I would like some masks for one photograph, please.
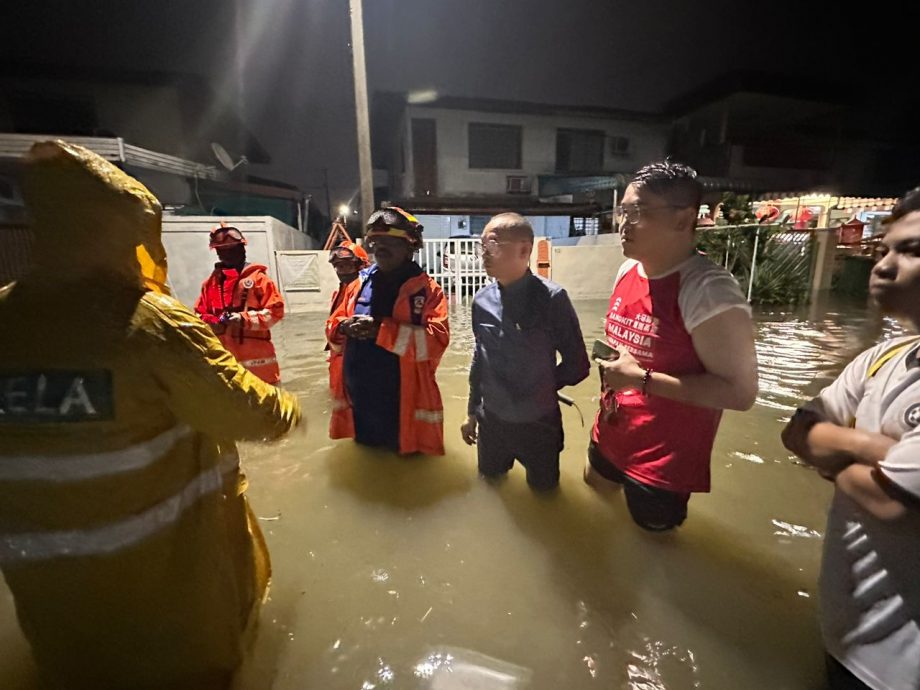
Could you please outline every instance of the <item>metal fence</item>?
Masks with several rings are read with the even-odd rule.
[[[441,286],[452,302],[468,302],[476,292],[491,281],[484,269],[482,259],[478,252],[479,238],[426,239],[423,246],[416,256],[416,262]]]
[[[768,304],[794,304],[808,302],[815,263],[815,230],[791,231],[784,227],[751,225],[707,228],[699,232],[699,247],[713,261],[723,266],[737,278],[749,302]]]

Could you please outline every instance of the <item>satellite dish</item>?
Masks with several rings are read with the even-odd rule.
[[[214,154],[217,159],[224,168],[231,172],[241,165],[248,164],[248,159],[243,155],[235,164],[232,158],[223,146],[216,142],[212,142],[211,147]]]

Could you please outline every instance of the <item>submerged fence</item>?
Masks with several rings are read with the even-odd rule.
[[[749,302],[764,304],[799,304],[808,302],[814,269],[816,237],[815,230],[795,231],[779,226],[746,225],[702,228],[698,234],[698,247],[713,261],[723,266],[736,277]]]

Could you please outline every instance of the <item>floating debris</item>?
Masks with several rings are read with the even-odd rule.
[[[779,529],[774,531],[774,535],[786,537],[807,538],[821,538],[822,534],[815,530],[802,526],[778,520],[774,519],[770,522]]]

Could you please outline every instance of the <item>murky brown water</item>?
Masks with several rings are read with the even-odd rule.
[[[819,688],[823,677],[822,653],[815,618],[815,586],[829,485],[794,461],[781,446],[778,435],[793,406],[838,372],[847,359],[884,333],[897,334],[900,327],[872,316],[862,304],[819,304],[803,310],[758,313],[762,389],[757,406],[746,414],[725,414],[713,459],[713,494],[693,496],[688,522],[674,534],[653,535],[633,526],[620,496],[599,497],[580,481],[588,435],[574,410],[564,408],[567,447],[563,455],[561,493],[547,498],[530,493],[519,466],[504,483],[494,487],[477,480],[474,450],[461,443],[458,428],[465,414],[470,343],[468,311],[457,309],[453,316],[453,342],[438,372],[446,407],[447,457],[403,459],[327,439],[328,406],[320,315],[289,317],[278,330],[286,386],[301,395],[310,430],[273,446],[244,448],[244,462],[251,480],[250,496],[272,549],[275,579],[258,640],[238,684],[242,690],[335,690],[485,688],[682,690],[686,688],[765,690]],[[0,588],[0,689],[31,690],[35,684],[28,650],[16,626],[9,592]],[[599,335],[606,302],[577,304],[587,342]],[[593,377],[571,391],[589,422],[596,404],[596,381]]]

